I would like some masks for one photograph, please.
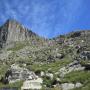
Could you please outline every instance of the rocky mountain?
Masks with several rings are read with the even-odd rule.
[[[73,32],[70,33],[65,35],[61,35],[51,39],[46,39],[39,36],[30,30],[29,30],[22,25],[18,22],[15,20],[7,20],[5,24],[0,27],[0,47],[3,48],[1,47],[6,47],[7,50],[9,51],[9,50],[13,51],[13,50],[17,52],[13,52],[19,55],[18,53],[20,53],[18,52],[24,53],[24,57],[25,57],[25,54],[27,58],[28,56],[32,57],[33,61],[37,62],[40,61],[45,62],[43,61],[48,62],[52,62],[63,58],[67,56],[67,51],[70,57],[70,54],[72,54],[72,58],[80,57],[80,54],[84,52],[85,51],[89,51],[90,49],[90,30],[86,30]],[[27,52],[29,52],[29,55],[27,56]],[[23,54],[20,54],[22,58],[22,56]],[[6,51],[4,52],[6,53]],[[3,56],[2,54],[1,56]],[[6,56],[8,55],[4,55]],[[26,51],[26,54],[25,53]]]
[[[25,68],[34,72],[40,76],[43,80],[43,87],[45,86],[44,90],[48,88],[51,90],[51,87],[55,87],[60,89],[52,89],[55,90],[67,90],[71,89],[76,90],[89,90],[90,88],[90,30],[85,30],[73,32],[69,33],[65,35],[60,35],[54,38],[50,39],[46,39],[39,36],[30,30],[29,30],[19,23],[17,21],[13,20],[7,20],[5,24],[0,27],[0,48],[1,46],[0,53],[0,77],[5,74],[5,71],[7,74],[8,69],[13,64],[20,67]],[[58,86],[59,84],[59,88]]]
[[[29,30],[22,25],[18,22],[15,20],[14,20],[10,19],[12,20],[7,20],[5,24],[0,27],[0,47],[3,47],[8,45],[9,43],[9,45],[14,42],[18,42],[29,41],[33,39],[35,39],[32,41],[35,41],[38,37],[38,39],[42,39],[40,37],[30,30]]]

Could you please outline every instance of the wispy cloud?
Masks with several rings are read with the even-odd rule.
[[[87,7],[86,3],[87,5],[88,3],[84,1],[86,0],[39,0],[41,1],[37,0],[0,0],[0,23],[4,22],[5,20],[9,18],[13,18],[19,21],[26,26],[30,28],[35,32],[42,36],[49,37],[55,36],[59,34],[66,33],[73,29],[75,29],[74,25],[78,26],[79,25],[75,22],[82,21],[82,18],[81,20],[80,16],[84,17],[81,15],[82,11],[83,13],[85,12],[84,10],[85,7],[86,8],[86,9],[85,10],[89,11],[90,7],[88,5],[89,9],[88,10],[86,6],[83,8],[83,4],[84,6],[86,5]],[[88,2],[90,1],[88,0],[87,0]],[[86,17],[84,15],[85,19]],[[79,23],[83,24],[81,22]],[[88,14],[90,14],[89,12]],[[88,16],[89,18],[89,15]]]

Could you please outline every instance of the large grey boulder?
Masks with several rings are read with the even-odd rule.
[[[74,87],[76,86],[72,83],[63,83],[65,84],[61,84],[61,86],[62,90],[68,90],[76,88]]]

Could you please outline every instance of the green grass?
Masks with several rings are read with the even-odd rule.
[[[72,61],[67,59],[68,58],[63,58],[65,59],[57,61],[47,64],[41,64],[43,65],[38,64],[34,64],[30,66],[31,69],[35,71],[39,70],[46,71],[49,69],[54,73],[56,72],[62,67],[70,63]]]
[[[83,84],[89,81],[90,81],[90,71],[76,71],[72,72],[68,74],[67,73],[62,81],[63,82],[75,82],[73,83],[79,82],[83,83]]]
[[[65,76],[62,80],[61,82],[64,83],[64,82],[71,83],[81,82],[83,85],[82,87],[73,89],[71,90],[90,90],[90,71],[76,71],[72,72],[66,75]]]
[[[2,65],[4,64],[0,65],[0,75],[4,75],[7,70],[9,67],[8,65]]]
[[[24,47],[29,45],[29,42],[25,41],[23,42],[14,42],[14,47],[6,49],[8,50],[6,51],[13,50],[11,51],[16,51],[21,49],[24,48]]]
[[[7,51],[11,50],[12,51],[16,51],[21,49],[26,46],[23,44],[16,44],[15,47],[7,49],[9,50]]]
[[[5,87],[3,88],[7,87],[5,88],[11,88],[15,87],[19,89],[17,90],[21,90],[21,86],[23,85],[23,81],[19,81],[11,84],[5,84],[7,85],[0,83],[0,88]]]
[[[89,81],[82,86],[83,87],[72,89],[75,90],[90,90],[90,81]]]

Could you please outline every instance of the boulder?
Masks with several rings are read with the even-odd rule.
[[[81,51],[80,57],[85,60],[90,60],[90,51],[83,51],[82,53]]]
[[[77,88],[78,88],[82,86],[82,84],[78,82],[75,84],[76,89]]]
[[[63,57],[64,59],[64,54],[61,54],[57,53],[56,58],[62,59]]]
[[[46,76],[50,77],[51,81],[53,78],[53,74],[51,73],[46,73]]]
[[[41,72],[41,76],[45,76],[45,74],[42,70]]]
[[[61,86],[62,90],[68,90],[76,88],[74,87],[76,86],[72,83],[65,83],[61,84]]]

